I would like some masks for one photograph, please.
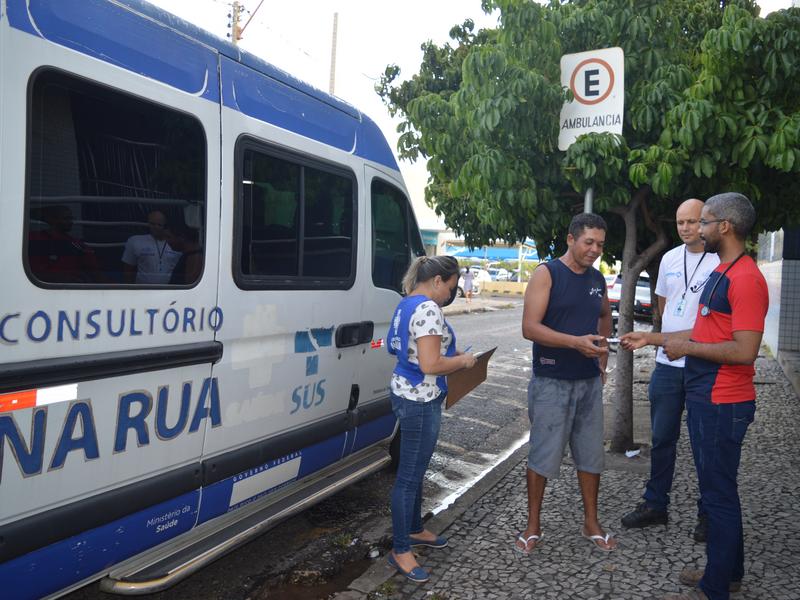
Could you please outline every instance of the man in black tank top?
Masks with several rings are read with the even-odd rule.
[[[531,428],[527,474],[528,506],[527,528],[515,539],[515,549],[526,554],[532,551],[542,538],[540,511],[547,478],[558,478],[565,446],[569,443],[576,468],[584,506],[584,520],[579,532],[601,551],[612,551],[617,545],[612,533],[604,531],[598,519],[597,505],[600,475],[604,462],[602,392],[608,355],[606,338],[611,332],[611,312],[604,278],[592,265],[602,254],[607,227],[601,216],[583,213],[573,217],[567,238],[568,250],[564,255],[536,268],[526,291],[522,327],[524,337],[533,342],[533,372],[528,393]]]

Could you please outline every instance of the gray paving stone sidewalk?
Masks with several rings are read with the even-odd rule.
[[[600,497],[601,519],[606,527],[618,533],[619,550],[608,554],[594,548],[579,533],[582,509],[574,467],[565,460],[559,479],[550,481],[545,497],[542,520],[545,537],[541,545],[526,557],[512,550],[515,535],[525,527],[525,461],[519,454],[520,462],[442,532],[451,540],[448,549],[420,551],[420,562],[431,571],[431,580],[425,585],[412,584],[397,574],[368,597],[451,600],[526,599],[649,600],[682,589],[676,578],[684,565],[704,565],[704,546],[694,543],[690,537],[695,521],[697,485],[684,423],[680,445],[668,527],[660,526],[643,530],[621,530],[618,519],[638,502],[646,479],[644,464],[648,458],[612,460],[602,478]],[[795,516],[800,490],[800,400],[775,360],[761,357],[757,363],[758,412],[745,441],[739,479],[744,518],[746,570],[742,591],[733,599],[794,600],[800,599],[800,523]],[[648,371],[646,363],[636,360],[640,374]],[[640,384],[636,394],[646,393]]]

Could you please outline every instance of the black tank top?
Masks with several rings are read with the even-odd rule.
[[[548,306],[542,324],[556,331],[577,336],[599,333],[597,327],[601,311],[603,295],[606,285],[604,277],[597,269],[590,267],[582,274],[575,273],[558,258],[544,264],[551,276],[552,282]],[[576,350],[564,348],[555,348],[533,343],[533,371],[536,376],[570,380],[585,379],[600,375],[598,360],[586,357]]]

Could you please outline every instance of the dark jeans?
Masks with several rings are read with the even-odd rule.
[[[707,549],[707,563],[700,587],[711,600],[729,600],[729,582],[741,580],[744,572],[743,535],[741,509],[738,492],[737,477],[742,445],[748,426],[754,420],[755,401],[727,404],[713,404],[709,402],[689,401],[687,405],[687,421],[695,465],[697,470],[702,504],[708,520]]]
[[[685,401],[684,378],[684,369],[663,364],[657,362],[649,383],[649,394],[652,436],[651,465],[650,478],[647,484],[643,497],[649,507],[659,511],[666,511],[670,502],[669,495],[672,485],[676,460],[677,444],[680,435],[681,423]]]
[[[391,399],[393,411],[399,422],[401,435],[399,464],[391,498],[393,537],[393,549],[396,554],[411,551],[409,535],[422,532],[421,500],[423,479],[433,453],[440,429],[442,404],[445,396],[441,395],[432,401],[428,402],[411,401],[391,394]]]

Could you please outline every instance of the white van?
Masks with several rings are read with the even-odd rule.
[[[387,445],[396,428],[387,393],[392,362],[382,344],[409,260],[424,249],[393,154],[374,123],[351,106],[140,0],[0,0],[0,238],[4,243],[0,313],[0,579],[4,599],[57,596],[100,577],[104,590],[134,595],[163,589],[277,522],[387,464]]]

